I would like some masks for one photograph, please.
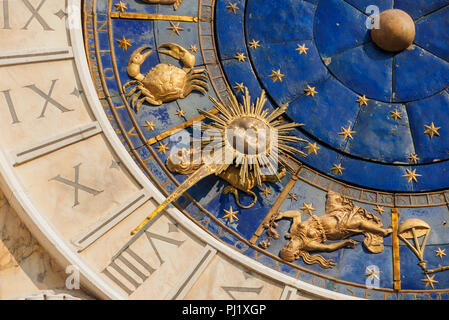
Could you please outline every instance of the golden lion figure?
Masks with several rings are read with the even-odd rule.
[[[289,218],[294,219],[286,237],[292,239],[280,250],[280,256],[285,260],[291,262],[301,257],[305,263],[310,264],[318,263],[322,268],[331,268],[336,264],[330,259],[327,260],[319,254],[312,255],[308,252],[318,251],[331,252],[344,247],[354,248],[357,242],[351,239],[345,239],[351,236],[358,234],[364,234],[365,238],[363,242],[366,249],[373,253],[379,253],[383,251],[383,238],[392,232],[392,228],[383,229],[381,220],[363,208],[357,206],[351,201],[334,192],[329,191],[327,198],[325,215],[319,217],[312,214],[309,219],[302,221],[300,211],[289,211],[278,213],[274,220]],[[327,244],[327,240],[343,240],[338,242]]]

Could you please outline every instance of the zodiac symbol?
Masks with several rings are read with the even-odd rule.
[[[413,219],[408,219],[402,222],[398,230],[398,236],[411,250],[417,257],[419,261],[418,264],[426,275],[443,271],[449,270],[449,266],[440,266],[439,268],[431,269],[427,269],[427,264],[423,257],[426,244],[431,228],[426,222],[420,219],[412,218]],[[420,245],[419,243],[419,238],[421,238],[424,237]],[[414,245],[408,240],[409,239],[413,239]]]
[[[420,267],[425,271],[426,269],[426,261],[423,260],[424,251],[426,244],[431,228],[425,221],[415,218],[411,218],[413,219],[408,219],[402,222],[398,229],[398,236],[412,251],[418,258]],[[414,239],[414,247],[407,239]],[[421,246],[419,243],[419,238],[424,237]]]
[[[312,264],[316,263],[325,268],[330,268],[336,265],[331,259],[326,260],[325,258],[318,254],[311,255],[310,252],[317,251],[331,252],[346,247],[354,248],[358,242],[351,239],[345,239],[351,236],[358,234],[364,234],[365,238],[363,243],[366,249],[373,253],[379,253],[383,251],[383,237],[388,236],[392,232],[392,228],[383,229],[381,220],[363,208],[356,206],[353,202],[334,192],[329,191],[327,198],[325,215],[319,217],[315,215],[311,214],[309,219],[302,221],[300,211],[288,211],[278,213],[272,221],[265,227],[269,227],[271,238],[277,239],[278,235],[273,232],[274,221],[290,217],[293,221],[289,231],[285,236],[291,240],[279,251],[281,258],[290,262],[297,260],[300,256],[306,264]],[[327,240],[343,240],[329,244],[326,243]],[[269,244],[269,241],[259,244],[266,248]]]
[[[205,94],[208,89],[207,78],[204,74],[205,69],[200,69],[194,70],[195,60],[195,56],[190,53],[184,48],[176,44],[166,43],[159,46],[159,49],[164,48],[168,48],[168,50],[159,50],[160,53],[166,54],[180,60],[184,67],[182,69],[170,64],[159,64],[154,67],[145,75],[140,73],[141,65],[152,52],[151,47],[147,46],[141,47],[134,51],[129,59],[127,70],[128,75],[135,79],[123,85],[123,90],[126,94],[126,100],[132,97],[132,105],[138,113],[140,108],[145,101],[153,105],[159,106],[163,103],[185,98],[193,91],[199,91]],[[135,86],[127,93],[126,88],[133,85]]]

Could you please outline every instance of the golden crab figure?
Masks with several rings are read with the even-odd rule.
[[[123,90],[128,100],[132,97],[131,105],[137,113],[145,101],[158,107],[164,103],[187,97],[193,91],[198,91],[206,95],[208,89],[207,78],[205,74],[205,69],[193,69],[195,64],[195,56],[190,53],[184,48],[177,44],[170,43],[166,43],[159,46],[158,52],[169,55],[181,61],[183,68],[169,64],[161,63],[152,68],[145,76],[141,72],[141,66],[145,60],[152,52],[151,47],[147,46],[140,47],[133,52],[128,61],[127,72],[129,76],[135,79],[128,82],[123,85]],[[135,86],[127,92],[127,87]],[[161,48],[166,48],[169,50],[161,50]]]
[[[284,170],[278,173],[278,165],[293,173],[293,169],[289,164],[287,159],[296,154],[307,156],[305,153],[288,144],[290,143],[307,141],[291,134],[290,131],[303,124],[291,123],[279,118],[287,110],[288,104],[276,109],[271,113],[264,108],[267,99],[264,90],[253,104],[246,87],[245,94],[242,98],[243,103],[239,103],[234,95],[227,99],[227,103],[223,104],[212,97],[209,97],[219,112],[215,115],[210,112],[199,110],[203,115],[211,121],[208,125],[203,125],[202,129],[207,141],[207,134],[211,129],[215,131],[213,142],[212,152],[204,152],[209,145],[201,147],[202,151],[200,165],[192,163],[190,168],[187,163],[178,163],[180,172],[194,172],[168,196],[131,234],[134,235],[158,214],[190,188],[204,178],[213,174],[223,178],[235,188],[247,191],[256,186],[260,186],[263,181],[267,181],[267,176],[272,176],[279,181]],[[191,157],[177,156],[186,160]],[[171,168],[176,168],[176,164],[172,164]]]

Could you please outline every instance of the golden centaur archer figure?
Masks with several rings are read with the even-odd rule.
[[[331,252],[344,247],[354,248],[357,242],[351,239],[345,239],[351,236],[358,234],[364,234],[365,238],[363,242],[366,249],[373,253],[379,253],[383,251],[383,238],[392,232],[392,228],[383,229],[381,220],[363,208],[357,206],[351,201],[334,192],[329,191],[327,198],[325,215],[319,217],[315,215],[311,215],[309,219],[302,221],[300,211],[290,211],[279,213],[274,219],[292,218],[293,222],[286,237],[291,239],[280,251],[281,258],[291,262],[301,257],[305,263],[310,264],[318,263],[322,268],[332,268],[335,264],[331,259],[327,260],[319,254],[312,255],[308,252],[318,251]],[[325,243],[329,240],[343,240],[335,243]]]

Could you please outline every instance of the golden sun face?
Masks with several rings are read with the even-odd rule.
[[[206,137],[209,129],[215,132],[214,150],[216,150],[213,162],[223,161],[240,168],[240,181],[245,181],[251,172],[260,186],[262,171],[268,175],[277,175],[277,169],[278,165],[291,169],[286,160],[290,156],[298,153],[306,157],[305,153],[288,144],[305,140],[289,134],[290,131],[303,124],[288,123],[278,118],[286,111],[288,104],[271,112],[263,108],[267,100],[264,90],[253,104],[246,87],[243,99],[243,103],[239,103],[234,95],[230,97],[225,105],[213,98],[210,98],[219,112],[215,115],[206,111],[199,110],[204,116],[213,121],[203,127]]]

